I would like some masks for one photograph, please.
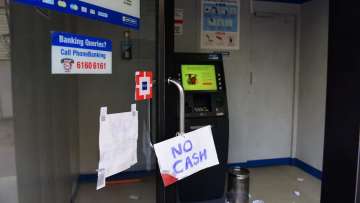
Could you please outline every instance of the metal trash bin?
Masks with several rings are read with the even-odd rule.
[[[250,171],[247,169],[239,167],[234,167],[236,168],[231,168],[229,171],[228,178],[227,199],[227,203],[249,203],[249,194],[250,176]]]

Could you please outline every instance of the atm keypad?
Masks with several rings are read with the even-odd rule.
[[[218,84],[218,88],[220,91],[223,90],[222,82],[222,78],[220,73],[218,73],[217,76]]]

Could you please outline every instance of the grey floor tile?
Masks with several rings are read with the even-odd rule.
[[[0,202],[3,203],[16,203],[18,202],[17,185],[17,180],[15,176],[10,176],[12,177],[1,177],[0,180]]]
[[[268,167],[251,169],[251,176],[250,193],[253,200],[262,200],[266,203],[319,203],[320,201],[321,182],[317,179],[294,167],[286,166],[281,166],[277,167]],[[124,185],[119,185],[108,187],[103,190],[96,192],[95,189],[95,184],[84,184],[80,185],[78,196],[76,203],[140,203],[150,203],[155,202],[155,178],[149,178],[140,183]],[[294,191],[300,191],[300,196],[299,197],[294,194]],[[133,199],[129,197],[134,194],[138,199]],[[225,200],[215,200],[210,202],[222,202]],[[298,177],[304,180],[302,182],[298,181]]]
[[[250,184],[250,193],[253,200],[257,199],[262,200],[266,203],[320,203],[321,181],[311,176],[299,169],[294,167],[288,166],[281,166],[279,167],[271,167],[259,168],[251,169]],[[294,194],[295,191],[300,192],[300,197]],[[304,180],[301,182],[297,179],[299,178]]]
[[[95,183],[81,184],[79,187],[77,198],[75,203],[133,203],[156,203],[155,195],[156,191],[155,178],[148,178],[139,183],[114,185],[110,186],[96,192],[95,187],[96,189]]]
[[[0,120],[0,203],[18,203],[17,184],[16,174],[15,157],[14,134],[13,125],[13,121],[9,119],[10,120]]]

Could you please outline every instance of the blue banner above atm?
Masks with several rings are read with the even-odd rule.
[[[114,24],[134,29],[139,29],[140,23],[140,0],[121,0],[123,1],[115,0],[14,0],[17,2],[57,11],[59,12],[71,14],[97,20],[103,21]]]

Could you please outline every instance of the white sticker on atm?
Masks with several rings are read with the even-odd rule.
[[[210,125],[196,130],[173,138],[154,145],[155,152],[157,157],[161,175],[165,186],[168,186],[180,180],[205,169],[219,164],[218,158]]]

